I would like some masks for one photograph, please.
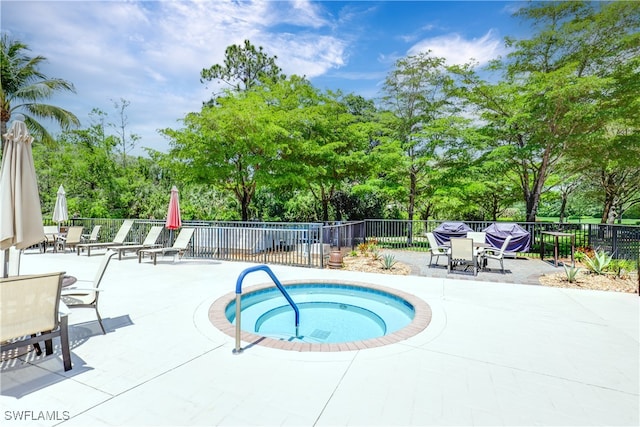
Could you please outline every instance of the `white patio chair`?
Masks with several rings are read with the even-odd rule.
[[[484,232],[467,232],[467,233],[466,237],[471,239],[476,243],[486,243],[486,233]],[[484,248],[475,246],[475,255],[477,256],[481,256],[484,250]]]
[[[92,282],[80,280],[76,281],[73,287],[63,288],[61,295],[62,300],[70,309],[75,308],[91,308],[95,309],[98,322],[102,330],[103,334],[106,334],[98,308],[98,301],[101,290],[99,288],[109,262],[116,252],[108,250],[103,256],[101,263]],[[75,286],[83,282],[89,283],[91,287],[83,288]]]
[[[436,240],[434,234],[429,232],[430,233],[426,233],[430,248],[429,250],[430,254],[429,267],[430,269],[432,265],[432,260],[435,255],[436,258],[436,266],[438,263],[440,256],[448,257],[449,250],[440,249]]]
[[[501,269],[502,273],[505,273],[503,264],[504,256],[507,247],[512,237],[508,235],[499,251],[494,248],[488,248],[481,254],[483,265],[487,259],[492,259],[500,261]]]
[[[478,269],[478,257],[474,249],[474,243],[472,239],[468,238],[451,238],[450,240],[451,248],[448,259],[448,274],[457,266],[464,265],[466,270],[469,266],[473,266],[474,270],[474,276],[477,275]]]
[[[38,341],[45,341],[46,355],[53,355],[53,339],[59,337],[64,368],[65,372],[72,369],[68,332],[68,321],[66,309],[60,302],[60,291],[64,272],[31,275],[15,276],[0,279],[0,332],[0,351],[13,350],[31,344],[36,348],[37,354],[41,353]]]

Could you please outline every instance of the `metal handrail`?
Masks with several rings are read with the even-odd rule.
[[[299,326],[299,309],[285,289],[269,267],[265,265],[260,265],[256,266],[250,267],[240,273],[236,283],[236,315],[235,319],[236,323],[235,344],[234,354],[238,354],[242,352],[240,341],[241,329],[241,305],[242,283],[246,275],[253,272],[260,271],[265,271],[271,278],[277,287],[294,310],[295,316],[295,334],[298,338]]]

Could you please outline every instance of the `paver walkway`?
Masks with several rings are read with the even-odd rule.
[[[457,270],[449,274],[447,272],[446,261],[445,257],[440,257],[439,264],[435,264],[436,260],[434,256],[432,268],[428,266],[430,255],[424,252],[397,250],[384,250],[384,253],[392,254],[397,261],[407,264],[411,267],[411,274],[420,276],[461,280],[469,280],[493,282],[526,284],[539,285],[539,277],[544,274],[560,273],[564,271],[562,267],[555,267],[552,263],[538,259],[521,257],[515,258],[504,258],[505,274],[502,274],[499,261],[489,260],[487,267],[474,277],[471,269],[467,272]]]

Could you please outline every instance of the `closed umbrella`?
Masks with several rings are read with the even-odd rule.
[[[15,120],[5,136],[5,144],[0,175],[0,249],[5,250],[5,262],[3,268],[3,277],[7,277],[7,265],[10,247],[14,246],[18,249],[24,249],[44,240],[44,233],[39,195],[31,145],[33,139],[30,135],[24,122]]]
[[[180,209],[179,202],[179,195],[177,187],[174,185],[171,190],[171,194],[170,199],[165,227],[170,230],[174,230],[180,228],[182,224],[181,219]],[[172,232],[169,238],[172,239]]]
[[[59,223],[63,222],[68,220],[68,213],[66,195],[65,191],[62,185],[60,185],[57,194],[53,215],[53,221]]]

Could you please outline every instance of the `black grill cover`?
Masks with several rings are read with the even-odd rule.
[[[434,229],[433,232],[435,238],[439,245],[449,242],[452,237],[466,237],[467,232],[473,231],[469,226],[464,223],[460,222],[444,222]]]
[[[526,252],[529,250],[531,241],[531,236],[529,232],[517,224],[513,223],[494,223],[482,230],[486,233],[486,241],[496,248],[501,248],[508,235],[512,236],[512,237],[506,250],[506,252]]]

